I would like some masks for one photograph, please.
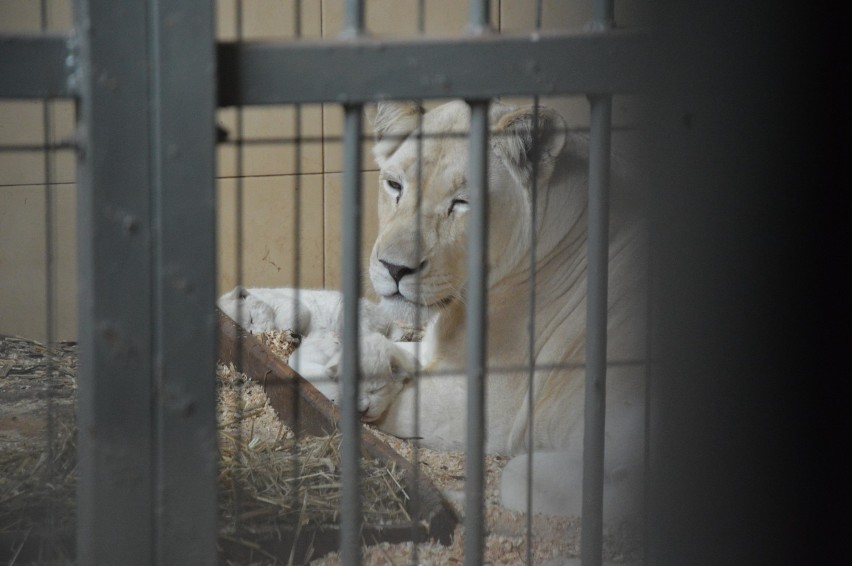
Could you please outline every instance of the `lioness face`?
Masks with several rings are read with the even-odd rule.
[[[377,142],[373,153],[380,168],[379,233],[371,254],[370,275],[373,286],[384,304],[403,318],[410,317],[413,305],[427,308],[428,315],[463,297],[466,278],[467,220],[470,194],[467,186],[469,111],[467,104],[458,101],[445,104],[421,115],[421,109],[413,103],[380,104],[376,119]],[[564,121],[548,109],[516,108],[494,103],[490,108],[491,140],[488,168],[489,201],[488,276],[490,286],[517,269],[527,270],[531,237],[530,212],[530,190],[536,170],[539,187],[546,186],[564,142]],[[418,126],[424,131],[422,145],[418,140]],[[534,168],[531,158],[538,155]],[[539,125],[531,126],[536,117]]]
[[[467,145],[466,132],[468,119],[464,106],[446,106],[423,115],[423,129],[426,133],[421,148],[413,134],[397,146],[393,152],[380,162],[379,233],[370,257],[370,277],[376,292],[388,301],[404,301],[429,307],[441,307],[460,297],[466,281],[465,259],[466,218],[469,208],[466,182],[467,164]]]

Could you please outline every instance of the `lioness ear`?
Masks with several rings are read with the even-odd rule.
[[[551,109],[544,107],[528,107],[509,112],[501,116],[496,122],[492,136],[492,147],[518,183],[527,188],[532,186],[534,171],[539,184],[546,184],[554,170],[556,160],[565,145],[566,137],[566,124],[560,115]]]
[[[405,137],[416,129],[420,115],[424,112],[423,108],[415,102],[405,101],[401,102],[379,102],[374,120],[374,130],[376,142],[373,149],[373,155],[380,168],[384,163],[396,150],[401,144]]]

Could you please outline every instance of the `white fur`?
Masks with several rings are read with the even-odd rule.
[[[272,330],[291,330],[304,337],[316,330],[326,330],[338,332],[342,331],[342,295],[339,291],[320,289],[265,288],[245,288],[239,286],[221,296],[217,301],[217,306],[227,315],[251,332],[266,332]],[[366,299],[361,299],[359,307],[360,325],[363,332],[377,332],[395,340],[402,338],[403,332],[388,313]]]
[[[530,241],[536,237],[536,299],[534,315],[534,362],[541,368],[534,373],[533,500],[536,513],[580,515],[582,476],[586,284],[586,217],[588,146],[586,138],[564,131],[564,121],[550,109],[513,108],[495,103],[491,110],[492,129],[489,174],[490,211],[487,343],[486,450],[515,456],[506,467],[501,486],[503,503],[511,509],[526,510],[529,396],[528,371],[493,371],[505,367],[523,367],[529,360]],[[395,316],[433,316],[424,337],[422,362],[426,372],[418,378],[420,423],[414,424],[415,382],[408,382],[378,425],[385,431],[405,438],[416,433],[426,446],[438,449],[464,449],[467,423],[465,361],[466,207],[454,208],[452,202],[467,198],[468,144],[466,137],[445,134],[465,133],[469,128],[469,109],[463,102],[449,102],[416,118],[416,105],[380,104],[376,121],[378,142],[374,150],[382,181],[392,180],[402,191],[379,191],[379,232],[371,255],[369,273],[382,305]],[[605,516],[609,522],[637,512],[642,480],[644,365],[610,365],[607,387]],[[629,215],[632,204],[622,202],[617,186],[613,193],[609,277],[608,361],[644,358],[643,227]],[[387,264],[406,266],[410,271],[396,282]],[[425,134],[420,148],[413,130],[419,122]],[[537,221],[533,235],[530,220],[534,205]],[[536,200],[532,200],[532,179],[537,179]],[[425,165],[420,171],[416,162],[421,156]],[[551,369],[558,364],[570,365],[564,369]]]
[[[328,374],[327,367],[330,361],[341,349],[340,337],[336,331],[318,329],[304,336],[298,348],[291,353],[288,362],[289,366],[313,385],[326,397],[334,403],[339,403],[340,397],[339,384],[337,380]]]
[[[342,314],[342,295],[336,291],[311,289],[299,290],[284,288],[244,288],[238,287],[219,298],[218,305],[223,312],[252,332],[264,332],[272,330],[290,330],[302,336],[301,343],[288,360],[289,365],[331,401],[339,404],[341,399],[340,369]],[[403,387],[403,382],[415,373],[416,360],[415,356],[392,341],[401,337],[402,331],[387,314],[362,298],[360,306],[360,324],[361,340],[358,408],[366,422],[378,419]]]
[[[371,333],[361,338],[361,346],[360,357],[361,371],[359,384],[358,409],[364,421],[371,422],[380,418],[402,389],[404,382],[415,374],[417,362],[416,358],[398,345],[379,333]],[[327,363],[326,374],[333,379],[338,380],[340,375],[340,353],[339,349]]]

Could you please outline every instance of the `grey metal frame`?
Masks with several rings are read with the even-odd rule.
[[[366,102],[382,99],[419,99],[442,98],[487,99],[503,96],[521,96],[636,92],[647,79],[647,66],[651,45],[646,35],[627,30],[614,30],[603,33],[591,30],[516,36],[486,34],[447,39],[390,40],[367,37],[323,41],[307,40],[296,42],[249,41],[241,43],[220,43],[218,48],[219,104],[225,106],[320,102],[343,103]]]
[[[76,3],[75,23],[79,39],[79,228],[80,304],[79,471],[77,561],[82,564],[155,563],[215,563],[217,511],[215,485],[217,458],[215,415],[215,338],[212,306],[215,300],[214,134],[215,88],[213,13],[210,1],[188,0],[122,4],[120,9],[110,0],[90,0]]]
[[[581,550],[583,565],[598,566],[602,563],[603,530],[603,501],[607,349],[608,271],[609,255],[609,202],[612,102],[611,94],[598,93],[589,96],[590,106],[590,135],[588,207],[587,291],[586,359],[583,455],[583,478]],[[603,33],[612,28],[614,21],[613,0],[594,1],[593,32]]]
[[[595,0],[595,25],[581,33],[505,37],[488,34],[488,0],[471,0],[468,37],[446,40],[380,41],[364,36],[362,2],[347,0],[345,35],[334,42],[215,43],[211,0],[152,0],[118,5],[108,0],[78,0],[75,4],[74,35],[0,37],[0,97],[74,97],[78,98],[80,323],[78,562],[86,563],[213,563],[216,559],[216,445],[213,380],[215,341],[212,306],[215,298],[214,117],[215,106],[333,102],[345,103],[344,196],[344,262],[345,334],[343,364],[344,506],[342,516],[342,555],[346,564],[360,563],[360,496],[358,486],[357,358],[361,189],[359,171],[362,103],[379,99],[462,97],[471,103],[471,214],[469,264],[468,330],[470,407],[466,533],[466,564],[481,564],[483,548],[483,467],[487,206],[488,99],[499,95],[588,94],[591,102],[587,387],[582,547],[584,564],[601,564],[603,433],[606,362],[607,203],[611,93],[639,91],[650,48],[643,36],[613,30],[613,0]]]

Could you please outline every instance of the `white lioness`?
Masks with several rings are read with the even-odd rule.
[[[503,504],[516,510],[526,510],[528,434],[528,370],[522,369],[529,359],[531,241],[535,239],[534,363],[534,454],[533,503],[535,511],[549,514],[580,515],[581,505],[584,386],[588,140],[566,131],[564,121],[554,111],[539,107],[537,127],[533,127],[534,109],[493,104],[490,111],[489,208],[486,411],[486,450],[515,456],[504,470],[501,487]],[[422,352],[423,376],[419,378],[419,428],[414,423],[415,384],[409,381],[377,425],[400,437],[419,436],[426,447],[463,450],[466,437],[465,318],[467,188],[469,109],[463,102],[451,102],[424,113],[415,103],[380,104],[376,115],[374,156],[380,168],[379,231],[370,259],[369,274],[382,306],[396,318],[410,317],[416,308],[423,309],[422,320],[437,314],[426,330]],[[644,366],[619,363],[608,367],[604,514],[609,521],[637,512],[642,479]],[[609,273],[608,359],[614,363],[640,359],[644,356],[643,249],[641,223],[630,221],[630,203],[622,202],[617,191],[613,195]],[[416,131],[422,123],[423,147],[418,148]],[[537,221],[533,231],[530,217],[534,206]]]

